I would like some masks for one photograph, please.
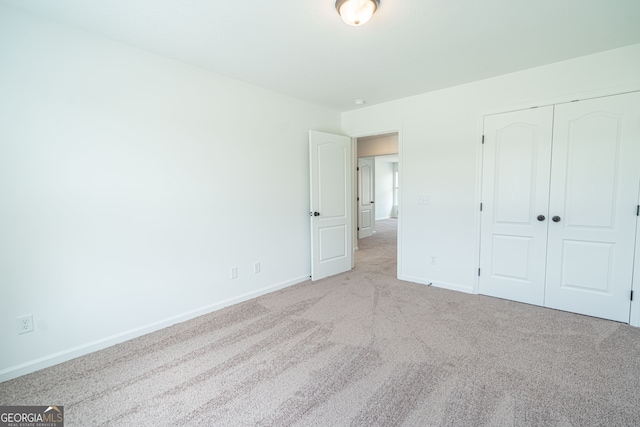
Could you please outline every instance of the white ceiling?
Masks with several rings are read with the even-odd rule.
[[[335,0],[74,0],[0,0],[4,4],[28,11],[231,77],[339,111],[357,109],[354,99],[363,98],[370,105],[640,42],[640,0],[383,0],[372,20],[362,27],[351,27],[343,23],[334,8]]]

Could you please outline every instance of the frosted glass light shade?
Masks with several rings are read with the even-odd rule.
[[[379,5],[379,0],[337,0],[335,5],[336,9],[341,16],[344,22],[353,26],[359,26],[369,21]]]

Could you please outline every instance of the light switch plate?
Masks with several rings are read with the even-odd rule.
[[[418,204],[427,205],[431,204],[431,197],[428,195],[418,195],[417,198],[417,202]]]

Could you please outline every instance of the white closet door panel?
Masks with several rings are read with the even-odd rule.
[[[551,181],[549,216],[559,218],[559,222],[549,222],[545,306],[625,322],[629,321],[630,298],[635,240],[637,195],[640,178],[640,92],[557,105],[554,120],[553,163]]]
[[[479,290],[483,294],[539,305],[543,305],[548,201],[551,149],[553,106],[489,116],[485,118],[485,143],[483,149],[483,186],[482,198],[483,208],[481,224],[481,270]],[[538,220],[538,215],[543,215],[546,219]]]

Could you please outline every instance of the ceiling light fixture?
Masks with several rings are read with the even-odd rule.
[[[379,5],[380,0],[336,0],[335,7],[345,23],[354,26],[359,26],[369,21]]]

